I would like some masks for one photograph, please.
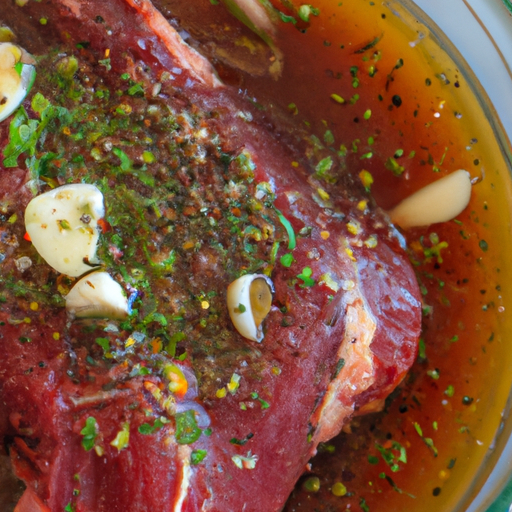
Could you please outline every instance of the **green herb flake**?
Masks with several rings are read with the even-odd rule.
[[[277,13],[280,19],[285,23],[291,23],[295,25],[297,22],[297,20],[292,16],[287,15],[280,11],[277,11]]]
[[[416,431],[426,445],[432,452],[435,458],[436,457],[438,456],[438,451],[434,444],[433,440],[430,438],[424,437],[422,429],[420,425],[416,422],[413,423],[413,424]]]
[[[418,357],[421,359],[426,359],[427,357],[425,342],[426,341],[422,338],[421,337],[418,343]]]
[[[315,168],[316,174],[316,176],[320,178],[324,178],[328,172],[332,168],[333,164],[332,158],[329,156],[320,161],[316,166]]]
[[[455,390],[453,385],[448,385],[448,386],[444,392],[445,395],[449,397],[453,397],[454,395]]]
[[[108,352],[110,348],[110,343],[108,339],[106,338],[99,337],[95,339],[95,342],[103,348],[104,352]]]
[[[60,229],[67,230],[71,230],[71,226],[69,222],[66,220],[59,220],[58,222]]]
[[[90,451],[94,447],[96,438],[98,433],[97,430],[97,423],[95,417],[88,417],[84,426],[80,433],[83,436],[81,444],[86,451]]]
[[[166,317],[162,314],[157,312],[153,312],[151,313],[145,317],[143,321],[145,325],[152,323],[150,322],[155,322],[159,323],[162,327],[167,327],[168,323],[168,321]]]
[[[429,375],[432,379],[437,380],[440,378],[440,374],[438,369],[433,369],[435,370],[429,370],[427,371],[427,375]]]
[[[251,398],[254,400],[258,400],[260,403],[262,409],[268,409],[270,406],[270,404],[266,401],[259,397],[258,393],[256,392],[252,392],[251,394]]]
[[[191,409],[181,413],[177,413],[175,417],[176,423],[176,429],[175,436],[178,444],[190,444],[196,441],[200,436],[202,431],[197,424],[195,416],[195,412]]]
[[[248,439],[243,439],[231,438],[230,441],[230,443],[238,446],[242,446],[246,444],[248,441]]]
[[[164,422],[159,418],[157,418],[154,423],[153,425],[147,423],[141,424],[138,428],[138,432],[143,435],[150,435],[156,432],[161,429],[164,425]]]
[[[296,238],[295,233],[291,224],[278,209],[276,212],[281,223],[284,227],[287,233],[288,237],[288,249],[291,250],[295,249],[296,245]]]
[[[151,164],[155,162],[156,161],[156,157],[155,156],[152,152],[148,151],[144,151],[142,154],[142,158],[145,163],[147,164]]]
[[[120,160],[121,161],[121,165],[120,166],[123,171],[127,171],[132,167],[132,163],[130,159],[126,154],[125,152],[118,148],[113,148],[112,151]]]
[[[270,406],[269,402],[266,401],[260,398],[258,399],[260,403],[262,409],[268,409]]]
[[[105,67],[106,71],[110,71],[111,69],[111,62],[110,58],[105,58],[107,59],[98,60],[98,62],[101,66]]]
[[[50,103],[40,92],[36,93],[32,99],[31,104],[32,109],[39,115],[41,115],[50,105]]]
[[[390,157],[386,160],[385,164],[385,168],[391,171],[395,176],[399,176],[402,175],[405,169],[403,166],[399,165],[395,158],[391,157]]]
[[[339,95],[334,93],[330,95],[331,99],[332,99],[337,103],[341,104],[345,103],[345,100]]]
[[[193,450],[191,454],[191,463],[192,465],[196,465],[203,461],[207,455],[207,450],[201,449],[196,449],[198,450]]]
[[[130,96],[144,96],[144,89],[141,83],[136,83],[129,88],[127,92]]]
[[[360,95],[358,94],[354,94],[350,99],[350,103],[353,105],[355,105],[360,98]]]
[[[291,103],[288,105],[288,109],[294,114],[292,115],[297,115],[298,113],[298,108],[296,104],[295,103]]]
[[[407,463],[407,456],[405,447],[399,443],[394,440],[390,448],[386,448],[378,443],[374,443],[377,449],[381,455],[384,462],[388,465],[392,472],[396,472],[400,470],[399,462]]]
[[[66,108],[53,106],[38,92],[33,98],[31,105],[34,111],[39,115],[40,119],[29,119],[27,112],[22,105],[15,113],[9,126],[9,142],[3,149],[4,160],[3,162],[4,166],[9,168],[18,166],[17,160],[21,154],[26,153],[32,158],[32,174],[34,179],[40,176],[36,173],[38,166],[34,163],[38,161],[35,157],[37,143],[44,135],[48,124],[54,120],[58,119],[63,127],[70,122],[70,116],[69,112]]]
[[[324,134],[324,141],[327,145],[331,145],[334,144],[335,141],[334,136],[331,130],[326,130],[326,131]]]
[[[312,275],[312,269],[309,267],[304,267],[301,273],[297,275],[297,278],[303,281],[303,283],[299,286],[304,287],[311,287],[315,285],[315,280],[311,277]]]
[[[298,10],[298,14],[302,21],[307,22],[311,21],[310,20],[310,15],[318,16],[320,13],[319,9],[314,7],[308,4],[304,4],[300,6]]]
[[[287,253],[280,257],[280,262],[284,267],[289,268],[295,260],[294,259],[292,254],[291,253]]]

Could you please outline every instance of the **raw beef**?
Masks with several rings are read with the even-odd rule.
[[[20,512],[280,511],[319,443],[337,434],[353,415],[376,410],[405,375],[416,355],[421,318],[421,303],[416,280],[396,232],[363,189],[356,175],[320,176],[306,131],[269,118],[237,91],[223,85],[208,62],[184,43],[176,31],[147,0],[55,0],[17,5],[7,2],[1,15],[17,37],[16,42],[38,58],[38,77],[25,106],[28,118],[44,122],[32,99],[38,94],[47,98],[50,120],[31,148],[21,152],[15,165],[0,165],[1,238],[0,387],[0,432],[17,476],[27,484],[16,510]],[[125,321],[85,321],[69,318],[62,300],[74,281],[52,270],[24,237],[23,210],[33,196],[65,183],[95,183],[103,193],[107,210],[99,255],[105,267],[134,299],[132,315]],[[243,338],[232,326],[226,304],[227,285],[245,272],[269,274],[275,289],[261,344]],[[187,393],[169,392],[164,368],[172,363],[187,380]],[[6,155],[10,117],[0,125],[0,141]]]

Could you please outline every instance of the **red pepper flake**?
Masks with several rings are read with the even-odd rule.
[[[183,209],[183,215],[187,216],[191,216],[196,215],[198,211],[196,207],[194,206],[185,206]]]
[[[97,223],[103,233],[104,233],[108,232],[111,228],[109,224],[106,220],[102,218],[97,221]]]
[[[151,341],[152,351],[152,353],[155,354],[161,352],[163,345],[162,340],[158,337]]]
[[[24,235],[24,237],[23,237],[26,241],[31,242],[31,239],[29,234],[28,233],[27,231]]]

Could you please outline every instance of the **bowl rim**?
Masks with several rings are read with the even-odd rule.
[[[509,171],[512,176],[512,60],[512,7],[510,0],[391,0],[391,4],[397,2],[401,5],[424,26],[466,77],[496,137]],[[503,411],[500,426],[479,470],[472,483],[479,483],[475,490],[472,484],[457,509],[460,512],[512,512],[512,388]]]

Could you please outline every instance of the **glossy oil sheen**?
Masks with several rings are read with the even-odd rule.
[[[289,107],[290,115],[310,124],[321,140],[327,129],[334,135],[333,149],[347,147],[347,172],[370,171],[374,178],[372,192],[378,204],[386,209],[424,185],[459,168],[467,169],[476,180],[469,208],[455,221],[405,233],[425,296],[425,304],[433,308],[424,320],[425,359],[419,359],[410,375],[383,413],[354,420],[351,433],[343,434],[312,462],[312,474],[320,478],[320,491],[310,494],[299,486],[287,505],[286,511],[340,510],[403,511],[464,511],[490,471],[505,440],[509,427],[498,437],[512,384],[510,343],[511,273],[507,260],[511,250],[510,222],[511,194],[509,149],[503,136],[496,137],[497,122],[480,89],[472,74],[446,54],[446,48],[456,60],[460,58],[446,41],[441,48],[436,27],[427,28],[397,3],[387,4],[349,0],[339,2],[325,1],[314,3],[321,11],[303,34],[290,25],[284,26],[279,41],[286,57],[283,78],[272,83],[262,78],[247,81],[248,88],[263,105],[271,100],[277,109]],[[394,440],[406,449],[407,462],[398,462],[397,472],[384,463],[375,443],[392,450]],[[424,250],[432,233],[449,246],[429,260]],[[405,171],[397,178],[383,163],[404,151],[394,159]],[[344,483],[348,493],[341,497],[332,496],[331,489],[336,482]],[[346,99],[342,105],[331,99],[332,93]],[[369,463],[368,456],[379,459],[376,465]],[[369,71],[373,64],[377,70],[371,78]]]

